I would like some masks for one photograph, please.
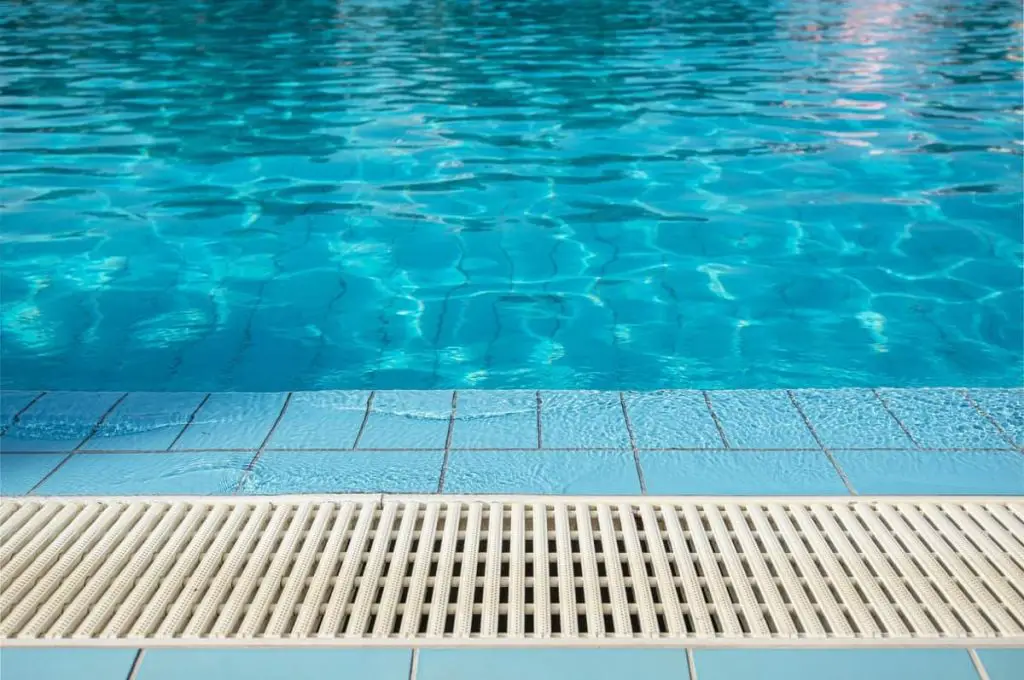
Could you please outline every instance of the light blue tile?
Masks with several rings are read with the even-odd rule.
[[[267,452],[262,455],[247,478],[243,492],[254,494],[308,493],[382,493],[434,493],[437,489],[444,455],[442,451],[429,452],[417,451],[336,451],[328,452],[305,451],[301,452]]]
[[[709,394],[712,406],[720,421],[729,444],[735,448],[762,449],[809,449],[819,447],[785,392],[780,390],[739,390],[735,391],[717,391]]]
[[[452,391],[378,391],[375,395],[371,411],[358,448],[407,449],[443,449],[445,445],[452,411]]]
[[[122,453],[97,454],[79,453],[74,456],[40,487],[37,493],[41,495],[179,495],[224,495],[233,493],[252,455],[248,453]]]
[[[192,422],[174,445],[173,449],[256,449],[262,444],[280,413],[286,398],[285,393],[262,393],[222,392],[212,394],[195,416]]]
[[[832,453],[856,490],[863,494],[1024,494],[1024,456],[1014,451],[837,451]]]
[[[641,448],[722,448],[724,444],[707,406],[702,392],[693,390],[681,391],[665,391],[642,393],[626,393],[625,398],[637,446]]]
[[[575,494],[640,494],[639,480],[632,453],[625,451],[570,451],[545,450],[537,451],[451,451],[443,490],[447,493]]]
[[[135,649],[46,649],[4,648],[0,654],[0,678],[6,680],[125,680],[128,676],[137,653]]]
[[[998,423],[1017,446],[1024,446],[1024,389],[971,389],[970,394],[977,404]]]
[[[9,426],[18,412],[19,412],[31,403],[40,393],[27,391],[0,391],[0,428]]]
[[[318,678],[334,680],[408,680],[412,651],[404,649],[265,649],[251,648],[238,650],[194,649],[160,649],[147,651],[140,665],[136,680],[225,680],[229,679],[260,680],[297,680],[307,678]]]
[[[674,451],[640,452],[640,458],[648,493],[654,495],[825,495],[848,494],[846,487],[823,451]]]
[[[1014,649],[993,649],[977,650],[978,655],[988,675],[990,680],[1020,680],[1024,673],[1024,647]]]
[[[54,453],[52,454],[12,454],[0,456],[0,495],[20,495],[26,493],[48,473],[56,467],[68,454]]]
[[[833,390],[794,390],[795,397],[825,446],[831,448],[915,448],[913,444],[872,391],[867,389],[837,389]]]
[[[537,402],[536,393],[532,391],[508,391],[468,390],[458,392],[458,402],[453,433],[452,448],[537,448]]]
[[[879,391],[890,409],[908,429],[915,440],[924,448],[964,448],[987,449],[1007,448],[1009,444],[999,434],[998,430],[970,404],[961,391],[952,389],[887,389]]]
[[[698,650],[694,652],[696,672],[698,680],[974,680],[979,680],[967,650],[876,649],[872,650]]]
[[[332,448],[350,448],[354,443],[365,416],[367,399],[370,393],[363,391],[316,391],[316,392],[294,392],[286,411],[268,444],[269,448],[315,449]]]
[[[70,451],[89,435],[98,422],[121,397],[123,393],[103,392],[51,392],[39,399],[0,440],[0,449],[5,452]]]
[[[521,680],[526,677],[532,680],[623,680],[629,678],[648,680],[686,680],[688,676],[686,655],[683,649],[468,649],[446,650],[423,649],[419,656],[417,680]]]
[[[164,451],[169,447],[183,430],[189,418],[196,410],[205,397],[205,393],[161,392],[134,392],[128,394],[107,418],[92,438],[83,446],[81,450]]]
[[[544,448],[554,449],[565,448],[629,448],[631,444],[622,409],[620,395],[616,392],[564,391],[542,392],[542,439]]]

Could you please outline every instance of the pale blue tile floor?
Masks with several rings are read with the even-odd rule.
[[[885,389],[642,393],[511,391],[409,392],[332,392],[265,394],[0,393],[0,491],[4,494],[113,494],[437,493],[766,495],[924,494],[1024,494],[1023,390],[891,390]],[[786,651],[694,651],[694,678],[683,650],[421,650],[414,665],[411,650],[147,650],[133,670],[135,650],[4,649],[0,651],[1,680],[115,680],[212,679],[270,680],[315,677],[368,680],[407,680],[415,667],[417,680],[510,679],[793,680],[981,680],[966,650]],[[1024,679],[1024,649],[979,651],[989,680]]]

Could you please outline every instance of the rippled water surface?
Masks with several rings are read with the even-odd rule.
[[[1020,384],[1022,363],[1021,10],[1017,0],[760,0],[252,1],[0,0],[0,246],[2,250],[2,386],[18,388],[264,390],[358,387],[770,387],[816,385]]]

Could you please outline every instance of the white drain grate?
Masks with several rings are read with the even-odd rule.
[[[710,499],[706,500],[526,498],[499,500],[352,497],[280,498],[4,499],[0,507],[0,638],[7,644],[145,646],[259,644],[300,645],[659,645],[873,645],[1024,645],[1024,501],[991,499]]]

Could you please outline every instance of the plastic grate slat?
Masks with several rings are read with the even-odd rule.
[[[106,646],[360,645],[365,646],[563,645],[812,646],[1024,646],[1024,500],[984,498],[729,499],[373,497],[347,497],[3,499],[0,508],[0,552],[6,559],[0,580],[0,637],[5,645]]]

